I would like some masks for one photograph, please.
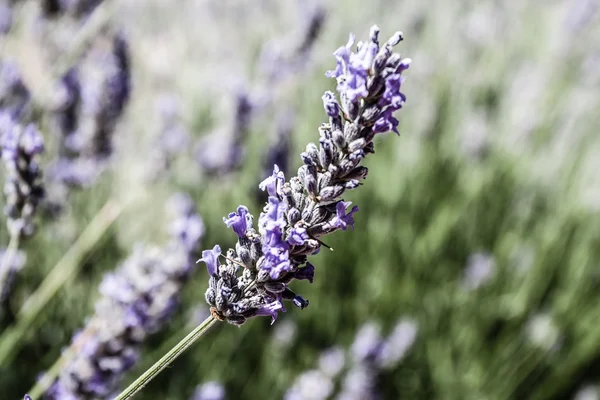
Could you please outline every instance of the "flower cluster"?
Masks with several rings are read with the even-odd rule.
[[[0,60],[0,110],[4,113],[8,114],[13,120],[18,121],[22,118],[25,113],[26,108],[30,100],[30,93],[22,79],[19,69],[14,62]]]
[[[131,87],[129,52],[127,42],[123,34],[118,33],[110,38],[101,38],[81,63],[68,71],[61,79],[58,92],[59,101],[56,108],[54,126],[62,138],[59,158],[54,164],[50,172],[53,180],[71,186],[86,186],[94,182],[112,152],[112,138],[118,121],[129,99]]]
[[[379,326],[372,322],[368,322],[359,329],[349,352],[349,357],[345,356],[344,351],[337,346],[322,353],[319,359],[318,368],[309,370],[301,374],[285,394],[285,400],[324,400],[330,398],[342,400],[376,399],[381,398],[377,390],[377,382],[383,370],[395,367],[404,357],[415,341],[417,332],[417,327],[415,323],[409,320],[400,320],[387,338],[382,338],[379,331]],[[339,392],[334,398],[335,382],[341,374],[344,369],[346,374],[342,376]]]
[[[191,138],[185,126],[182,122],[179,99],[173,94],[163,94],[156,100],[156,110],[155,114],[158,118],[156,125],[158,128],[158,134],[150,153],[147,168],[146,179],[153,181],[164,175],[169,173],[171,166],[179,154],[185,151],[189,145]]]
[[[352,52],[353,36],[348,44],[335,52],[338,67],[326,75],[337,78],[341,104],[338,103],[333,93],[328,92],[323,96],[324,106],[330,122],[319,127],[319,146],[311,142],[301,156],[303,163],[297,175],[286,182],[283,172],[276,165],[272,175],[259,185],[269,195],[267,204],[258,218],[257,230],[253,227],[254,220],[246,207],[240,206],[223,221],[239,236],[236,248],[228,250],[225,255],[225,264],[220,264],[221,249],[218,245],[203,252],[201,260],[206,263],[210,277],[206,299],[215,318],[239,325],[252,316],[267,315],[275,319],[279,311],[285,311],[283,300],[291,300],[297,307],[304,308],[309,302],[289,289],[289,283],[295,279],[313,280],[315,268],[306,257],[318,253],[322,244],[321,237],[339,230],[353,229],[353,216],[359,209],[340,198],[348,190],[357,188],[369,170],[360,164],[367,154],[374,153],[373,139],[377,133],[395,130],[398,122],[391,114],[403,105],[405,97],[400,91],[402,73],[411,62],[391,50],[403,37],[398,32],[380,48],[378,40],[379,29],[375,26],[371,29],[370,42],[358,44],[356,53]],[[238,274],[240,266],[244,272]]]
[[[352,359],[352,364],[343,379],[338,399],[343,400],[375,399],[380,398],[377,388],[377,382],[382,370],[396,366],[404,357],[415,341],[417,332],[417,326],[412,320],[400,320],[386,340],[380,336],[379,327],[374,323],[370,322],[363,325],[357,334],[351,349]]]
[[[249,131],[251,118],[256,109],[257,105],[251,96],[247,88],[240,84],[235,90],[234,99],[234,109],[229,127],[223,127],[205,137],[197,144],[196,153],[196,159],[202,169],[209,173],[220,175],[226,174],[234,170],[240,166],[243,160],[243,153],[244,149],[243,144]]]
[[[41,169],[34,159],[44,151],[44,142],[42,136],[33,123],[23,127],[14,121],[10,114],[5,112],[0,112],[0,144],[2,151],[2,159],[7,172],[4,190],[6,197],[6,203],[4,211],[8,218],[7,223],[11,236],[30,236],[34,230],[33,219],[38,205],[44,194],[44,188],[41,181]]]
[[[133,253],[116,271],[105,276],[100,286],[101,299],[97,302],[94,315],[87,324],[73,339],[71,349],[76,350],[76,354],[62,370],[58,379],[48,392],[49,398],[58,400],[105,397],[113,393],[123,374],[135,364],[139,355],[139,347],[148,335],[160,329],[172,315],[179,301],[179,292],[193,269],[197,246],[204,233],[203,221],[194,211],[194,203],[188,196],[177,194],[169,203],[170,211],[178,214],[170,228],[171,241],[163,248],[139,246],[134,249]]]
[[[343,349],[338,347],[334,347],[323,352],[319,357],[318,368],[313,369],[303,372],[295,381],[288,391],[285,393],[284,400],[324,400],[330,397],[334,390],[335,386],[334,381],[344,368],[346,361],[345,353]]]
[[[278,99],[277,92],[285,90],[284,79],[296,74],[305,68],[314,44],[321,33],[325,18],[325,12],[321,5],[308,6],[303,2],[299,2],[304,23],[300,30],[290,37],[278,42],[267,42],[262,49],[258,67],[263,77],[248,87],[240,84],[236,87],[234,97],[234,111],[230,113],[231,117],[230,126],[220,129],[201,140],[198,144],[195,157],[202,169],[209,173],[223,175],[233,171],[241,166],[244,156],[244,144],[248,135],[252,118]],[[275,163],[286,172],[289,143],[289,137],[292,131],[290,119],[286,120],[282,118],[272,143],[264,159],[271,162],[275,157],[279,162],[272,162],[266,167],[270,170]]]

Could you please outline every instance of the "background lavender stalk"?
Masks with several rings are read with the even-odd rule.
[[[124,373],[134,365],[138,358],[140,345],[148,335],[160,329],[173,313],[178,303],[178,297],[181,287],[187,280],[194,266],[195,249],[204,233],[204,227],[201,219],[194,211],[193,202],[186,195],[177,194],[170,200],[170,206],[178,215],[170,227],[171,241],[163,248],[137,246],[131,256],[113,273],[106,275],[100,287],[102,296],[96,305],[96,312],[84,329],[74,336],[70,357],[60,361],[62,365],[59,377],[47,394],[48,398],[60,400],[69,398],[90,399],[109,396],[116,388]],[[34,389],[29,393],[36,394],[40,389]],[[48,376],[41,379],[48,380]]]
[[[344,352],[339,346],[325,351],[319,356],[318,368],[309,370],[301,374],[287,392],[284,397],[285,400],[325,400],[334,392],[335,380],[345,366],[345,357]]]
[[[182,121],[179,99],[173,94],[163,94],[156,100],[156,114],[158,118],[157,124],[159,131],[150,155],[150,161],[147,167],[147,180],[154,181],[170,172],[171,166],[178,154],[182,153],[190,143],[190,135]]]
[[[253,218],[246,207],[240,206],[223,221],[233,229],[239,239],[235,249],[227,250],[225,264],[220,263],[221,248],[217,245],[211,250],[204,251],[201,260],[206,263],[210,277],[206,298],[210,306],[213,317],[238,325],[243,324],[248,318],[259,315],[269,315],[274,321],[279,311],[285,311],[283,300],[291,300],[299,309],[308,306],[308,301],[293,292],[288,285],[293,279],[306,279],[312,282],[315,269],[306,256],[318,253],[322,244],[320,237],[341,229],[353,228],[353,215],[359,208],[346,209],[351,205],[340,198],[346,190],[357,188],[369,170],[359,164],[368,153],[374,153],[373,139],[376,134],[393,130],[397,132],[398,121],[391,114],[402,107],[405,97],[399,90],[404,78],[400,75],[410,65],[410,60],[402,58],[391,50],[403,37],[398,32],[380,48],[378,40],[379,28],[372,27],[369,43],[358,43],[356,54],[352,51],[354,36],[350,37],[348,44],[334,52],[337,59],[337,68],[326,75],[337,78],[342,103],[341,108],[332,92],[326,92],[322,99],[330,122],[320,127],[320,146],[310,143],[302,154],[303,166],[299,168],[297,176],[287,182],[276,164],[272,175],[259,186],[269,194],[269,200],[258,220],[258,233],[253,227]],[[243,266],[243,274],[238,276],[239,266]]]
[[[281,88],[284,80],[305,70],[309,62],[312,49],[322,30],[325,18],[324,8],[320,4],[313,5],[307,9],[304,2],[298,2],[298,6],[305,17],[300,20],[304,22],[299,31],[291,37],[279,42],[269,42],[263,46],[259,62],[261,77],[255,81],[250,89],[241,84],[235,89],[234,111],[230,128],[221,128],[199,142],[197,146],[196,158],[201,167],[209,173],[223,175],[233,171],[241,166],[244,158],[244,143],[248,135],[251,121],[260,111],[265,109],[268,105],[274,103],[278,97],[277,93]],[[279,140],[285,139],[280,135],[291,133],[291,121],[281,122],[281,118],[276,130],[277,134],[273,141],[272,150],[266,152],[271,157],[276,156],[273,152],[277,152],[281,161],[285,151],[289,147],[288,140],[278,146]],[[279,165],[285,174],[288,161],[286,160]],[[266,167],[270,170],[275,162]]]
[[[385,340],[381,338],[379,328],[376,324],[369,322],[362,326],[357,333],[356,337],[351,349],[353,363],[342,383],[340,392],[336,398],[342,400],[377,399],[381,398],[377,384],[382,370],[394,367],[401,361],[416,339],[417,327],[415,323],[409,320],[401,320],[396,325],[389,337]]]
[[[0,38],[2,34],[3,35],[8,34],[12,26],[13,22],[13,9],[18,2],[17,0],[0,0]]]
[[[295,122],[294,113],[290,110],[284,110],[279,116],[277,120],[276,132],[276,137],[275,139],[268,148],[264,156],[265,161],[263,166],[264,176],[268,176],[272,172],[273,165],[277,165],[284,174],[289,169],[291,145],[291,137],[293,133],[294,123]],[[261,190],[257,190],[257,198],[262,201],[266,201],[267,195]]]
[[[129,99],[131,89],[129,53],[125,37],[119,32],[110,37],[97,40],[96,45],[82,62],[68,71],[60,81],[61,97],[55,115],[54,129],[61,135],[60,156],[51,169],[51,178],[55,181],[67,186],[90,186],[105,167],[112,152],[112,138],[118,121]]]
[[[29,92],[22,81],[18,71],[15,66],[9,63],[2,63],[0,75],[0,147],[3,161],[6,172],[6,180],[4,184],[4,193],[6,197],[4,212],[7,217],[7,226],[10,238],[9,244],[1,259],[0,266],[0,297],[4,299],[8,296],[8,285],[16,268],[21,263],[15,262],[14,258],[19,256],[17,251],[21,240],[26,237],[31,236],[34,232],[33,218],[38,205],[44,194],[41,169],[34,159],[45,150],[43,138],[33,123],[24,127],[20,124],[29,100]]]
[[[348,352],[347,358],[344,350],[338,346],[324,351],[319,358],[318,367],[305,372],[298,377],[285,395],[285,400],[325,400],[331,398],[342,400],[377,399],[381,397],[377,387],[377,383],[383,370],[395,368],[415,342],[417,331],[417,326],[413,321],[402,319],[396,325],[388,337],[384,339],[380,334],[379,326],[373,322],[368,322],[361,327],[356,334],[354,342]],[[339,391],[335,394],[336,381],[342,371],[347,368],[346,372],[341,382]]]
[[[223,175],[233,171],[241,165],[243,158],[243,153],[244,149],[243,144],[249,130],[250,121],[257,105],[253,101],[247,88],[243,84],[239,84],[235,89],[234,102],[234,109],[229,127],[225,128],[221,128],[201,139],[196,146],[196,159],[203,170],[210,174]]]

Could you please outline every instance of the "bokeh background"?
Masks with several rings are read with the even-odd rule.
[[[93,313],[103,275],[115,269],[139,243],[163,245],[170,220],[164,206],[172,193],[185,192],[193,198],[206,229],[198,252],[219,243],[224,249],[234,245],[236,238],[221,219],[242,203],[258,214],[264,200],[257,189],[275,145],[288,142],[279,159],[288,161],[288,177],[301,163],[299,154],[308,142],[318,140],[317,127],[326,120],[320,96],[336,84],[323,73],[336,65],[332,52],[347,41],[349,31],[366,40],[371,24],[379,25],[384,40],[400,29],[406,38],[396,49],[413,61],[403,88],[408,100],[399,114],[401,137],[390,134],[376,137],[376,154],[365,161],[371,172],[362,187],[344,197],[360,207],[354,231],[338,232],[326,241],[335,251],[323,251],[312,260],[317,269],[314,283],[298,282],[294,288],[311,302],[306,310],[291,308],[271,326],[268,318],[251,319],[242,328],[219,323],[138,395],[142,399],[191,399],[197,386],[214,380],[223,386],[228,399],[281,399],[293,387],[305,394],[292,398],[471,399],[597,399],[600,368],[600,28],[598,0],[527,1],[272,1],[165,0],[96,2],[6,1],[0,7],[12,8],[12,25],[0,39],[1,58],[15,63],[36,104],[30,116],[45,137],[46,151],[39,161],[42,170],[59,158],[61,138],[52,122],[62,95],[56,85],[65,66],[90,63],[90,81],[103,58],[91,56],[115,32],[122,32],[130,52],[131,95],[114,128],[112,152],[90,184],[64,190],[47,173],[48,199],[37,212],[37,232],[20,246],[26,257],[0,313],[0,348],[5,361],[0,367],[1,398],[20,399],[43,371],[48,370]],[[208,277],[203,263],[181,289],[181,301],[167,324],[145,340],[139,362],[123,379],[122,386],[130,383],[199,322],[207,312],[203,299]],[[365,336],[387,339],[399,322],[411,327],[396,339],[404,349],[396,361],[368,377],[356,375],[356,340]],[[124,207],[112,225],[75,249],[76,257],[63,259],[107,201]],[[25,326],[19,312],[48,276],[62,283]],[[344,368],[328,375],[301,373],[320,368],[319,358],[330,348],[342,349]],[[252,99],[250,114],[239,126],[239,93]],[[350,383],[365,381],[379,397],[351,393]],[[303,47],[316,13],[323,13],[313,41]],[[10,237],[2,223],[0,245],[6,248]]]

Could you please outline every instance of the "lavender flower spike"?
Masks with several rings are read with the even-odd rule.
[[[177,196],[168,203],[173,208],[180,206],[171,230],[171,238],[165,247],[137,246],[133,253],[116,271],[105,276],[100,286],[101,297],[96,304],[95,314],[81,331],[74,336],[71,347],[77,353],[62,369],[59,377],[46,394],[49,400],[110,398],[125,373],[133,367],[139,358],[140,346],[147,336],[163,327],[178,305],[180,291],[194,267],[195,250],[204,232],[197,227],[198,220],[193,217],[189,205],[194,203],[189,198]]]
[[[354,215],[359,209],[342,199],[344,192],[360,187],[360,181],[366,177],[368,169],[360,164],[367,154],[374,153],[373,140],[376,134],[397,129],[398,120],[392,114],[401,108],[406,98],[399,90],[404,79],[400,76],[410,63],[392,50],[402,37],[401,33],[396,33],[381,47],[378,40],[379,30],[375,25],[371,30],[370,41],[360,43],[355,53],[353,35],[347,45],[336,50],[337,67],[326,75],[337,78],[340,103],[332,92],[327,92],[322,98],[329,122],[321,125],[319,145],[310,142],[301,156],[303,164],[296,175],[286,182],[283,173],[275,164],[273,174],[260,184],[260,188],[268,193],[268,201],[259,217],[257,230],[253,226],[253,217],[243,208],[239,208],[237,213],[231,213],[225,221],[238,235],[237,247],[228,250],[223,265],[214,250],[203,253],[210,275],[209,286],[205,296],[214,318],[240,325],[253,316],[268,315],[275,319],[277,312],[284,311],[283,300],[290,301],[299,308],[305,308],[309,303],[290,289],[289,284],[295,279],[314,279],[314,266],[308,263],[308,256],[318,253],[322,244],[320,237],[354,226]]]
[[[31,124],[24,128],[14,122],[8,114],[0,114],[0,142],[4,164],[7,171],[7,176],[4,188],[4,192],[6,196],[6,203],[4,211],[8,218],[7,223],[11,236],[30,236],[34,230],[34,226],[32,220],[38,205],[44,194],[44,190],[41,181],[41,169],[34,159],[38,155],[44,151],[44,145],[43,138],[37,129]]]

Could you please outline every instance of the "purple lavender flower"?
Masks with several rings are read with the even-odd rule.
[[[380,335],[380,329],[375,323],[369,322],[362,326],[356,335],[355,340],[352,346],[352,353],[355,360],[359,362],[364,362],[376,360],[380,356],[383,345],[383,341]]]
[[[206,250],[202,251],[202,257],[199,261],[206,263],[208,270],[210,276],[217,275],[219,263],[218,262],[218,258],[221,254],[221,249],[219,245],[215,245],[212,250]]]
[[[336,204],[336,214],[331,220],[328,224],[327,227],[331,229],[341,229],[345,231],[349,226],[352,230],[354,227],[354,223],[353,214],[358,211],[358,207],[354,206],[349,213],[346,213],[346,209],[353,203],[341,201]]]
[[[9,115],[15,121],[20,121],[29,102],[30,98],[30,93],[23,81],[18,66],[13,62],[0,60],[0,111]]]
[[[58,379],[47,393],[48,398],[58,400],[88,398],[105,398],[114,392],[124,373],[132,368],[139,358],[140,345],[148,335],[162,328],[172,315],[178,304],[180,291],[194,267],[195,250],[203,232],[194,227],[194,223],[188,223],[171,230],[172,238],[164,248],[140,246],[135,247],[132,254],[116,271],[105,276],[100,286],[101,297],[96,304],[95,313],[83,329],[74,336],[72,346],[76,350],[76,354],[63,369]],[[190,207],[191,199],[186,199],[179,195],[168,204],[172,211],[179,204],[180,219],[190,221],[191,217]],[[190,232],[181,233],[186,227]]]
[[[198,386],[190,400],[221,400],[225,399],[225,390],[223,386],[218,382],[214,381],[210,381]]]
[[[464,273],[463,284],[468,290],[474,290],[482,286],[492,278],[495,271],[495,265],[493,257],[491,255],[483,253],[473,253],[468,259],[466,268]]]
[[[318,365],[320,370],[332,379],[338,376],[345,366],[346,360],[345,354],[344,350],[340,347],[333,347],[323,352],[319,357]]]
[[[118,32],[110,41],[108,48],[93,48],[88,52],[88,56],[64,75],[60,82],[60,103],[55,111],[55,128],[61,136],[59,157],[50,168],[50,176],[53,181],[70,186],[87,186],[93,182],[104,168],[109,157],[112,153],[112,138],[119,120],[129,99],[131,87],[129,51],[125,36]]]
[[[0,113],[0,144],[2,151],[2,156],[7,174],[4,190],[6,197],[6,203],[4,211],[8,218],[7,223],[11,236],[29,236],[34,232],[33,218],[39,203],[44,194],[44,190],[41,180],[41,171],[39,165],[34,161],[35,157],[44,151],[43,138],[32,123],[24,128],[16,124],[8,114]]]
[[[354,226],[353,216],[358,210],[357,205],[347,210],[351,204],[341,198],[345,191],[358,187],[369,171],[360,164],[367,154],[374,153],[373,137],[382,131],[382,124],[375,125],[380,119],[391,120],[391,113],[401,105],[403,97],[399,91],[400,80],[392,75],[400,74],[408,63],[391,50],[402,38],[398,32],[380,48],[378,40],[378,27],[372,27],[369,43],[360,43],[355,54],[352,50],[354,42],[353,36],[348,44],[336,51],[337,67],[327,75],[337,77],[342,103],[337,108],[333,94],[325,94],[324,106],[330,122],[319,127],[319,146],[311,142],[301,156],[304,165],[298,169],[298,174],[287,182],[282,171],[275,164],[273,174],[258,185],[270,195],[267,204],[258,218],[258,232],[252,227],[252,218],[245,218],[243,229],[239,228],[239,213],[230,214],[231,225],[238,236],[237,248],[228,250],[224,265],[219,263],[218,254],[207,252],[202,261],[206,261],[210,276],[206,299],[215,318],[239,325],[252,316],[269,314],[274,320],[277,310],[285,311],[281,301],[288,300],[300,308],[306,307],[309,302],[289,289],[289,283],[294,279],[314,279],[314,267],[307,263],[307,256],[317,253],[322,245],[319,237]],[[238,275],[239,266],[243,266],[243,274]]]
[[[309,370],[304,373],[298,378],[294,384],[286,393],[283,400],[327,400],[335,388],[333,382],[326,374],[319,370]]]
[[[228,227],[232,227],[235,233],[241,238],[245,237],[248,224],[247,218],[249,213],[248,209],[244,206],[238,206],[237,213],[233,212],[229,214],[227,218],[223,217],[223,220]]]
[[[158,120],[156,123],[159,132],[152,147],[147,170],[147,179],[154,181],[168,173],[173,163],[180,154],[184,153],[189,146],[190,140],[190,136],[185,126],[182,121],[179,100],[175,95],[162,94],[156,101],[156,113]]]
[[[11,8],[9,4],[5,3],[0,3],[0,35],[7,34],[10,30],[12,26],[13,20],[13,13]]]
[[[220,175],[226,174],[240,167],[243,157],[244,143],[249,131],[251,118],[257,107],[254,100],[248,91],[243,85],[239,85],[235,91],[235,102],[231,126],[227,129],[219,130],[204,138],[198,143],[196,153],[196,159],[202,169],[209,173]]]
[[[303,1],[298,2],[300,16],[302,15],[297,19],[304,22],[297,32],[290,37],[282,40],[273,40],[264,45],[261,53],[259,63],[263,72],[271,86],[304,69],[310,60],[311,53],[315,43],[322,31],[326,16],[324,8],[320,5],[313,4],[309,6]]]
[[[418,329],[417,325],[413,320],[403,319],[397,323],[392,332],[387,338],[383,344],[377,363],[382,368],[391,368],[400,362],[415,342]]]
[[[337,400],[373,400],[381,398],[377,390],[377,375],[375,370],[366,365],[358,364],[350,369],[342,382],[341,391],[336,397]]]

